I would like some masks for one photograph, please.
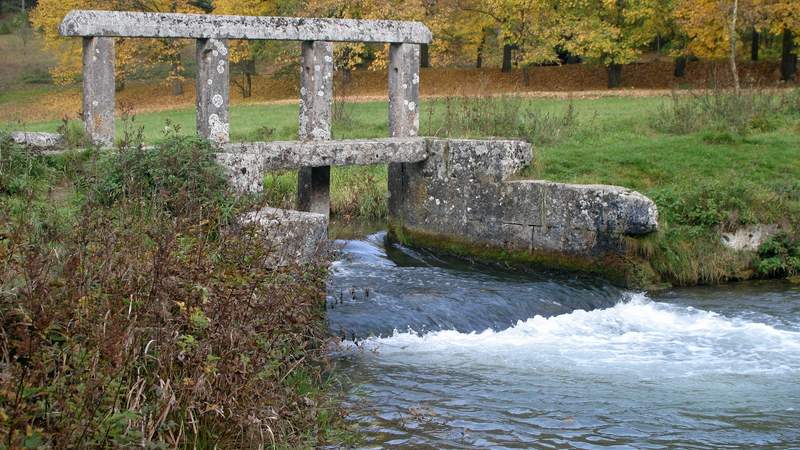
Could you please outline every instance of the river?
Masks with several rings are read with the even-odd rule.
[[[343,338],[341,345],[333,350],[352,424],[363,434],[365,448],[800,448],[800,286],[778,283],[673,290],[651,298],[642,293],[624,291],[598,279],[554,272],[523,273],[444,259],[397,246],[384,246],[384,232],[363,239],[342,241],[341,257],[333,264],[328,299],[328,318],[331,331]]]

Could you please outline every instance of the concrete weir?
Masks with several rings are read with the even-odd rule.
[[[298,169],[298,212],[267,208],[245,214],[240,220],[241,225],[255,225],[263,229],[264,244],[273,248],[269,262],[275,266],[311,261],[327,241],[330,194],[330,166],[388,163],[390,229],[392,234],[408,244],[459,253],[564,266],[579,261],[582,268],[613,267],[609,259],[624,257],[626,237],[646,234],[658,229],[655,203],[640,194],[620,187],[572,185],[535,180],[514,180],[514,176],[533,159],[531,147],[522,141],[419,138],[420,45],[431,43],[431,31],[421,23],[398,21],[232,16],[104,11],[73,11],[66,15],[59,28],[62,35],[83,38],[83,117],[87,134],[96,146],[113,146],[114,136],[115,38],[195,38],[198,64],[196,87],[196,128],[199,135],[217,144],[217,161],[226,169],[233,188],[242,193],[260,192],[265,172],[276,169]],[[230,143],[229,96],[230,71],[228,44],[229,39],[297,40],[302,54],[298,119],[299,141]],[[389,139],[331,140],[333,81],[333,42],[388,42],[388,106]],[[62,144],[60,136],[30,133],[14,135],[16,141],[31,148],[55,148]]]
[[[421,162],[400,164],[397,179],[390,181],[390,216],[392,233],[406,244],[423,246],[473,256],[542,263],[553,266],[604,269],[609,257],[625,255],[625,236],[639,236],[658,230],[658,215],[656,206],[652,200],[634,191],[614,186],[565,184],[539,180],[513,180],[518,171],[532,162],[533,154],[529,144],[511,140],[455,140],[433,139],[428,141],[428,158]]]

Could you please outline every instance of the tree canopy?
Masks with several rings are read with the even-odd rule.
[[[664,43],[665,54],[673,56],[691,55],[712,60],[746,52],[745,40],[750,39],[756,56],[761,36],[768,35],[772,44],[783,41],[782,56],[787,67],[796,63],[795,36],[800,33],[800,1],[794,0],[408,0],[209,0],[40,0],[31,16],[32,24],[44,34],[46,45],[59,55],[60,63],[53,71],[55,80],[68,81],[78,76],[80,63],[80,41],[59,37],[56,26],[70,9],[102,9],[250,15],[281,15],[381,19],[417,20],[426,23],[434,34],[434,41],[425,53],[434,65],[485,66],[488,60],[498,61],[502,53],[504,68],[509,69],[512,63],[524,68],[542,64],[560,64],[567,60],[566,56],[603,65],[609,68],[610,81],[618,76],[622,66],[636,61],[657,42],[659,50]],[[123,81],[136,61],[139,66],[156,63],[170,63],[169,79],[180,80],[184,74],[180,55],[187,42],[120,39],[117,46],[118,74]],[[385,62],[385,48],[360,44],[336,45],[337,67],[349,69],[365,66],[382,67]],[[281,65],[283,52],[265,47],[263,43],[233,42],[232,63],[254,65],[255,60],[268,60]]]

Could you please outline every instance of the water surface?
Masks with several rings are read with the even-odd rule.
[[[616,288],[600,280],[559,273],[518,273],[442,259],[400,247],[385,248],[382,232],[363,240],[345,241],[341,260],[334,263],[328,301],[330,328],[345,340],[336,353],[341,372],[349,380],[346,386],[350,418],[364,434],[366,448],[800,448],[800,287],[782,284],[750,285],[672,291],[656,298]]]

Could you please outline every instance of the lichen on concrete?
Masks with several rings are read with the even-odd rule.
[[[526,142],[508,140],[457,140],[433,139],[428,142],[428,158],[423,162],[403,164],[398,172],[399,180],[390,181],[390,215],[397,228],[408,230],[411,236],[423,234],[452,237],[468,247],[494,249],[498,252],[561,255],[594,260],[610,255],[624,255],[626,251],[625,236],[639,236],[658,230],[658,214],[655,204],[645,196],[621,187],[598,185],[575,185],[536,180],[512,180],[513,175],[532,161],[532,149]]]
[[[113,146],[115,134],[115,46],[113,38],[103,37],[86,37],[83,41],[83,120],[86,132],[92,142],[96,145],[108,147]]]
[[[267,207],[247,213],[241,217],[239,221],[242,226],[258,226],[262,243],[268,250],[266,264],[273,267],[309,263],[324,256],[327,246],[327,235],[328,219],[325,215],[307,212],[271,208]]]
[[[58,152],[64,149],[65,143],[64,136],[58,133],[34,132],[13,132],[8,135],[14,143],[21,145],[29,149],[35,150],[47,153],[50,152]]]
[[[322,141],[290,141],[235,143],[225,145],[217,156],[217,160],[226,170],[235,189],[242,192],[258,192],[262,190],[262,184],[264,173],[271,170],[299,168],[306,166],[314,167],[348,165],[366,165],[391,162],[412,162],[424,160],[428,154],[424,139],[419,138],[385,139]]]
[[[196,125],[198,134],[217,144],[223,144],[229,141],[230,128],[229,119],[229,68],[227,42],[217,39],[198,39],[196,46],[197,73],[196,92]]]
[[[422,23],[409,21],[279,17],[257,16],[240,16],[197,14],[78,10],[73,10],[66,15],[58,28],[62,36],[87,36],[218,39],[323,41],[394,43],[430,43],[432,39],[431,31]]]

